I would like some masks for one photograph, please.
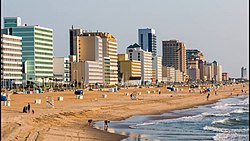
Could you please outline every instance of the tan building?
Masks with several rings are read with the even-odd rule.
[[[140,85],[141,77],[141,61],[135,60],[128,60],[128,55],[126,54],[118,54],[119,66],[119,74],[121,75],[123,82],[129,83],[133,83],[134,85],[134,82],[136,83],[135,81],[139,82],[139,83],[135,85]]]
[[[192,58],[191,58],[188,60],[188,64],[187,73],[189,77],[189,81],[195,81],[200,80],[200,73],[199,64],[199,60]]]
[[[175,70],[175,82],[184,82],[184,76],[183,72],[182,72],[179,70]]]
[[[88,85],[89,84],[98,83],[102,83],[104,82],[103,71],[103,64],[102,43],[102,39],[98,36],[78,36],[78,43],[79,49],[78,56],[79,60],[74,61],[76,62],[71,62],[71,79],[72,81],[83,82]],[[72,58],[74,57],[73,55]]]
[[[109,74],[109,81],[106,76],[105,83],[112,84],[110,85],[118,84],[118,58],[117,47],[118,45],[116,39],[112,34],[103,32],[87,32],[82,34],[84,35],[82,36],[99,36],[102,40],[103,53],[103,57],[109,57],[110,67],[109,73],[105,72],[103,73],[108,74]]]
[[[172,67],[173,67],[177,70],[179,70],[185,74],[186,72],[186,47],[184,43],[179,41],[180,40],[171,40],[167,41],[162,41],[162,47],[163,59],[162,60],[163,66]]]
[[[229,74],[227,72],[223,72],[222,75],[222,81],[228,81],[229,79]]]
[[[169,67],[163,66],[162,69],[162,73],[163,81],[166,82],[175,82],[175,68],[173,67]]]

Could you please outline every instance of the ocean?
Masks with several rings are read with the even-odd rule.
[[[193,141],[197,140],[208,141],[214,140],[223,141],[249,141],[249,95],[242,95],[238,96],[223,99],[213,104],[206,105],[194,107],[189,109],[177,110],[167,113],[160,115],[133,116],[125,120],[119,121],[110,121],[109,126],[108,132],[110,132],[130,136],[122,141],[173,141],[180,140],[178,141],[188,140]],[[103,129],[103,120],[95,123],[94,127],[98,129]]]

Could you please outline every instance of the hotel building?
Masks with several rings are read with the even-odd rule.
[[[5,34],[17,36],[22,37],[22,61],[24,65],[25,70],[24,71],[25,75],[24,79],[27,80],[37,81],[42,82],[42,78],[49,77],[47,78],[52,78],[53,76],[53,31],[52,29],[39,26],[40,25],[28,26],[27,24],[21,25],[21,18],[19,17],[5,17],[4,20],[4,29],[2,30]]]
[[[128,54],[118,54],[118,73],[120,77],[121,83],[126,83],[128,85],[140,85],[141,83],[141,61],[135,60],[129,60],[128,58]]]
[[[152,83],[152,53],[150,52],[144,51],[139,45],[135,43],[134,45],[129,45],[131,46],[127,47],[127,52],[129,60],[136,60],[141,61],[141,72],[142,84],[145,85],[143,84],[148,84]]]
[[[1,85],[4,87],[13,87],[13,84],[17,85],[21,85],[22,83],[22,38],[20,37],[9,35],[1,34]]]
[[[78,39],[79,44],[78,45],[79,52],[77,53],[78,55],[79,60],[74,60],[76,61],[71,62],[71,81],[77,82],[79,83],[81,82],[86,84],[89,85],[89,84],[102,83],[104,82],[103,71],[103,64],[102,43],[102,39],[98,36],[79,36]]]
[[[162,57],[163,55],[162,62],[163,66],[172,67],[173,67],[177,70],[179,70],[185,74],[186,72],[186,48],[184,43],[177,40],[170,40],[168,41],[162,41]]]

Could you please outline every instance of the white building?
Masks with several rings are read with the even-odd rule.
[[[162,57],[158,56],[154,56],[156,57],[153,57],[152,63],[154,64],[152,64],[154,71],[155,69],[156,75],[156,79],[159,83],[160,82],[163,80],[162,77]]]
[[[53,60],[53,70],[54,78],[56,78],[58,83],[59,82],[65,84],[69,84],[70,80],[70,65],[69,58],[65,57],[54,57]]]
[[[22,37],[13,36],[9,35],[1,34],[1,83],[3,86],[12,87],[13,87],[13,84],[20,85],[22,84]]]
[[[152,53],[150,52],[145,51],[142,49],[141,48],[138,44],[133,44],[135,45],[131,45],[127,48],[127,52],[129,60],[136,60],[141,61],[141,75],[142,83],[145,84],[147,83],[148,84],[152,82]]]

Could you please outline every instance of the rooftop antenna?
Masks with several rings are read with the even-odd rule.
[[[73,29],[73,24],[72,26],[72,31]]]

